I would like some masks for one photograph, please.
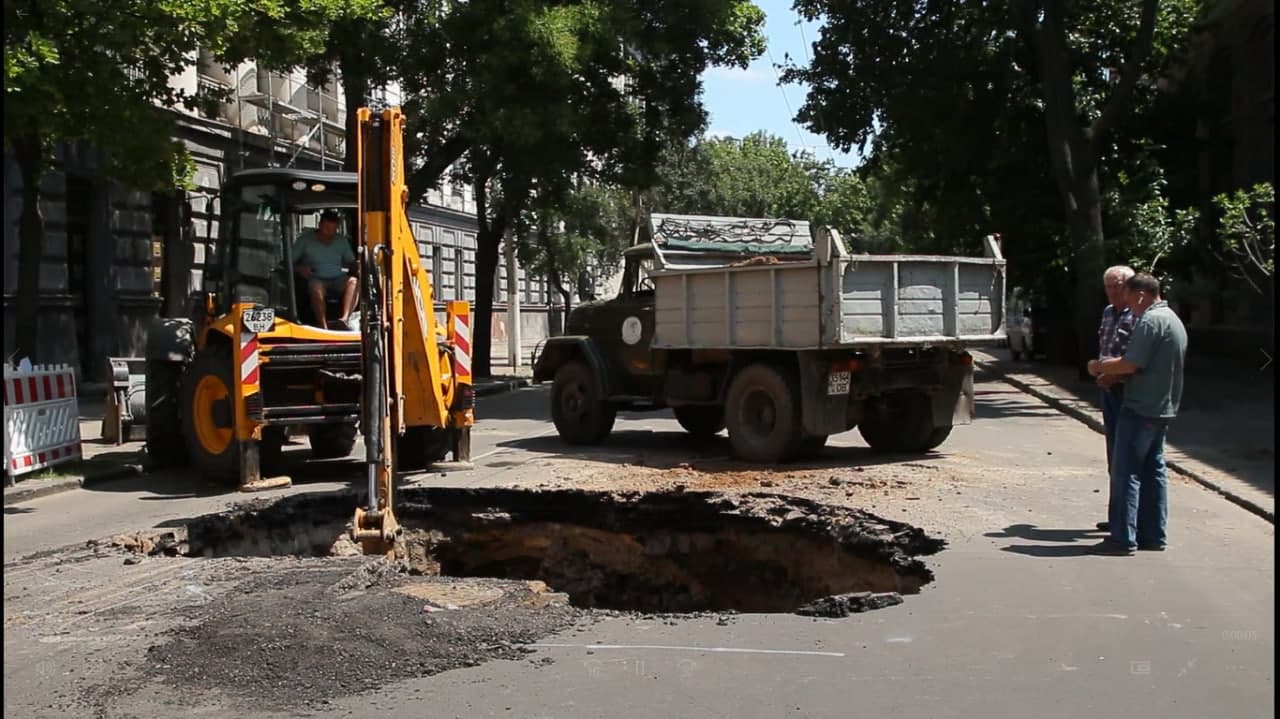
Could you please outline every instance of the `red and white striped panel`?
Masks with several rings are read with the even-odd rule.
[[[260,368],[258,347],[259,343],[257,334],[249,332],[241,332],[240,366],[241,386],[258,385],[260,378]]]
[[[471,334],[469,325],[470,315],[461,313],[453,315],[453,329],[454,336],[456,373],[459,379],[469,381],[471,377]]]
[[[52,466],[81,456],[78,403],[74,370],[66,365],[19,369],[5,366],[3,379],[5,436],[4,451],[6,469],[12,476]]]
[[[73,459],[81,458],[81,448],[79,443],[72,445],[54,448],[45,451],[28,453],[12,457],[9,462],[9,469],[11,474],[16,474],[38,470]]]
[[[46,371],[38,371],[29,376],[21,377],[6,377],[4,381],[4,406],[11,406],[69,399],[76,396],[74,371],[68,368],[64,370]]]

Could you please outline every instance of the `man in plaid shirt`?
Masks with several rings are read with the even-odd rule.
[[[1105,271],[1103,279],[1105,291],[1110,304],[1104,309],[1099,330],[1099,360],[1123,356],[1138,317],[1128,309],[1125,298],[1125,282],[1136,273],[1129,266],[1113,266]],[[1123,377],[1116,375],[1100,375],[1097,380],[1102,392],[1101,402],[1104,422],[1108,476],[1110,478],[1118,414],[1124,400],[1124,388]],[[1109,522],[1103,521],[1096,524],[1098,530],[1109,531]]]

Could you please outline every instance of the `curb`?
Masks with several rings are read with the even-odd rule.
[[[1048,394],[1026,383],[1011,377],[1001,368],[989,362],[976,362],[974,363],[995,374],[1003,381],[1028,394],[1037,398],[1054,409],[1079,421],[1099,433],[1106,433],[1103,423],[1095,417],[1063,400]],[[1191,479],[1206,488],[1222,496],[1229,501],[1273,524],[1275,520],[1274,512],[1222,486],[1215,481],[1185,466],[1180,462],[1166,458],[1166,466],[1180,475]]]
[[[520,378],[514,380],[492,383],[476,387],[475,392],[476,397],[483,397],[501,394],[521,388],[530,386],[530,379]]]
[[[62,478],[55,480],[31,482],[29,486],[24,486],[21,481],[17,486],[5,489],[3,503],[5,507],[89,486],[95,486],[105,482],[138,476],[142,473],[137,465],[121,465],[90,476],[76,476]]]

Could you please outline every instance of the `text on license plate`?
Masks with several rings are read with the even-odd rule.
[[[827,391],[828,395],[837,395],[848,394],[850,390],[851,375],[851,371],[836,371],[829,374]]]

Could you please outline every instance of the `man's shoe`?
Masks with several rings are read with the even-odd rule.
[[[1110,525],[1108,521],[1103,521],[1096,523],[1096,529],[1100,531],[1109,531]]]
[[[1091,554],[1107,556],[1133,556],[1136,551],[1132,548],[1126,547],[1108,540],[1104,540],[1094,545],[1091,545],[1088,549]]]
[[[1166,544],[1158,544],[1140,543],[1137,548],[1141,551],[1149,551],[1162,552],[1166,550]]]

